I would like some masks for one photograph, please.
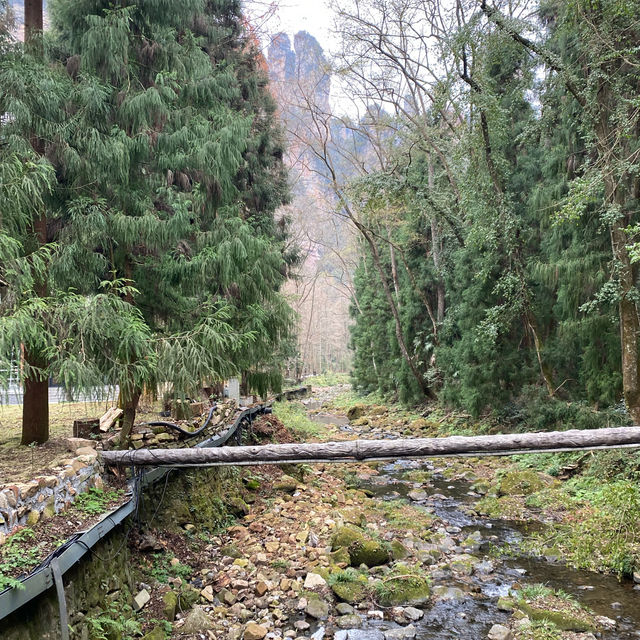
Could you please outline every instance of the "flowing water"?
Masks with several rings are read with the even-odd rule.
[[[478,540],[478,546],[470,553],[482,560],[471,576],[461,579],[446,570],[435,570],[432,574],[432,584],[451,588],[448,599],[436,598],[421,620],[413,624],[417,630],[416,638],[423,640],[457,638],[476,640],[486,637],[491,625],[508,623],[511,614],[498,610],[498,598],[507,595],[514,585],[541,583],[573,595],[579,602],[593,610],[595,614],[615,620],[616,629],[599,632],[596,636],[608,640],[627,640],[640,638],[640,589],[629,580],[619,581],[614,577],[590,572],[573,570],[561,564],[525,554],[518,549],[527,526],[474,515],[470,507],[480,497],[472,492],[470,481],[446,479],[442,472],[447,463],[443,461],[403,461],[378,466],[377,473],[358,484],[379,500],[406,498],[412,489],[421,488],[427,493],[425,498],[411,503],[437,516],[447,534],[462,540],[473,534]],[[393,623],[368,621],[359,633],[351,632],[345,637],[363,640],[383,637],[377,630],[394,627]],[[358,433],[357,428],[350,426],[346,418],[324,413],[309,416],[318,422],[337,425],[343,431]],[[407,473],[416,470],[428,471],[431,479],[426,483],[417,483],[407,479]],[[395,434],[378,432],[375,437],[396,438]],[[544,525],[535,523],[529,526],[539,527]],[[365,437],[373,437],[370,432]]]

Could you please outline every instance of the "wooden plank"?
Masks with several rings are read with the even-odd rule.
[[[606,429],[479,436],[455,436],[443,438],[423,438],[388,440],[357,440],[321,443],[299,443],[193,449],[141,449],[133,451],[106,451],[101,454],[108,465],[162,466],[261,464],[288,462],[350,462],[355,460],[368,461],[388,459],[436,457],[458,455],[464,456],[483,455],[509,455],[531,452],[565,451],[614,447],[640,447],[640,427],[620,427]]]
[[[123,410],[119,408],[115,407],[111,407],[100,419],[100,424],[99,428],[101,432],[107,432],[114,424],[123,414]]]

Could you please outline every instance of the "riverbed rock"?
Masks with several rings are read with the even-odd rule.
[[[194,606],[187,616],[183,625],[180,630],[182,634],[195,634],[213,628],[213,622],[204,610],[199,606]]]
[[[310,593],[307,598],[307,604],[305,608],[307,615],[319,620],[324,620],[328,618],[329,608],[329,604],[316,594]]]
[[[424,616],[424,612],[420,609],[411,606],[404,608],[404,615],[410,620],[414,622],[420,620]]]
[[[333,640],[385,640],[385,636],[381,631],[369,629],[364,630],[356,629],[352,629],[348,630],[341,630],[335,633]]]
[[[261,640],[267,635],[268,631],[265,627],[254,622],[249,622],[245,628],[243,636],[244,640]]]
[[[489,640],[512,640],[513,636],[509,628],[499,624],[494,624],[491,628],[487,636]]]
[[[355,611],[353,607],[347,603],[345,602],[340,602],[335,607],[337,612],[341,615],[350,615],[354,613],[355,613]]]
[[[359,615],[355,614],[348,614],[337,617],[336,622],[337,626],[341,629],[353,629],[358,628],[362,626],[362,619]]]
[[[454,587],[448,587],[444,585],[438,585],[433,587],[433,595],[437,597],[442,600],[449,601],[455,601],[464,599],[466,596],[465,592],[462,589]]]
[[[415,638],[417,633],[416,629],[413,625],[409,625],[401,628],[392,629],[385,632],[385,640],[409,640]]]
[[[319,587],[323,587],[327,585],[326,581],[321,575],[311,572],[306,575],[304,583],[304,589],[311,589]]]

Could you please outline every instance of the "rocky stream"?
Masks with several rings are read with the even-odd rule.
[[[257,640],[297,639],[370,640],[434,639],[547,640],[558,638],[577,640],[627,640],[640,637],[640,585],[601,574],[572,570],[555,559],[529,556],[519,546],[529,527],[544,527],[540,522],[514,524],[481,516],[473,508],[480,496],[475,487],[481,463],[473,459],[457,460],[452,458],[375,464],[321,465],[262,476],[263,489],[242,520],[206,545],[209,556],[196,580],[188,580],[200,592],[199,604],[182,614],[178,605],[175,629],[182,637]],[[329,413],[322,407],[322,398],[305,400],[307,414],[316,424],[325,425],[330,437],[395,438],[401,435],[388,426],[352,425],[345,416]]]

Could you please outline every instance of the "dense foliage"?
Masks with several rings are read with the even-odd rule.
[[[26,367],[25,376],[56,377],[70,390],[117,382],[125,415],[124,435],[132,423],[141,391],[161,386],[183,396],[232,374],[245,373],[253,388],[262,392],[281,383],[276,355],[285,346],[291,325],[291,311],[278,291],[295,256],[284,254],[286,227],[275,222],[274,210],[288,198],[281,138],[256,45],[244,28],[239,3],[232,0],[192,0],[174,5],[158,0],[113,3],[96,0],[55,0],[49,4],[53,28],[37,46],[13,47],[0,59],[2,130],[0,204],[4,205],[0,241],[1,317],[0,369],[5,369],[21,348],[38,354],[35,365]],[[46,231],[38,235],[37,220],[43,220]]]
[[[393,131],[394,145],[386,153],[387,163],[350,185],[360,221],[375,238],[385,277],[393,290],[410,359],[403,357],[374,253],[363,239],[361,262],[355,277],[357,304],[353,312],[354,381],[362,391],[378,390],[413,402],[425,397],[408,364],[418,367],[421,379],[448,405],[460,407],[476,415],[492,408],[512,415],[527,402],[548,407],[551,426],[558,401],[583,401],[596,408],[614,406],[624,397],[629,414],[637,421],[637,313],[638,295],[635,241],[637,230],[639,122],[637,69],[640,62],[640,10],[636,2],[614,1],[457,3],[455,15],[443,3],[401,2],[394,6],[370,0],[353,9],[341,4],[346,64],[365,54],[372,62],[360,76],[344,65],[364,94],[381,96],[395,113],[379,125]],[[418,38],[421,32],[441,35],[439,41]]]

